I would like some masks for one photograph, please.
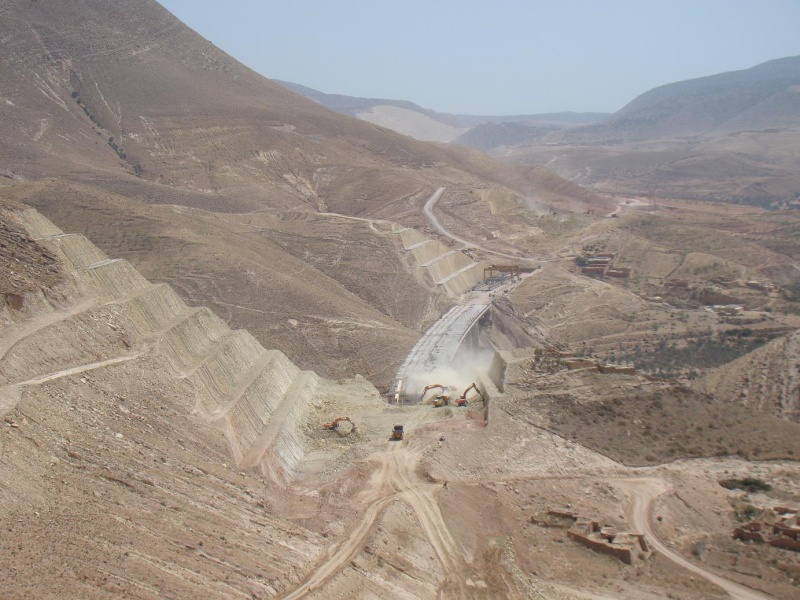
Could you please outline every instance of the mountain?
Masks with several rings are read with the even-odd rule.
[[[479,140],[486,137],[485,133],[471,134],[485,125],[497,138],[499,132],[515,128],[519,130],[541,127],[556,131],[601,120],[607,117],[608,113],[576,113],[570,112],[524,115],[496,116],[484,116],[440,113],[420,106],[409,101],[366,98],[324,93],[302,85],[276,80],[281,85],[338,112],[352,116],[421,140],[444,142],[456,141],[461,144],[481,150],[483,145]],[[518,132],[515,139],[529,139],[520,137]],[[497,128],[497,124],[505,127]]]
[[[773,208],[795,207],[800,196],[800,167],[795,149],[800,141],[800,57],[788,57],[767,62],[748,69],[660,86],[641,95],[603,122],[532,138],[511,147],[495,147],[486,151],[506,160],[520,163],[546,165],[563,176],[599,191],[733,202]]]
[[[565,134],[565,139],[572,141],[602,140],[625,141],[648,140],[659,138],[721,134],[754,130],[794,128],[800,126],[800,56],[773,60],[748,69],[724,73],[660,86],[640,95],[602,123],[589,126]]]
[[[596,193],[543,167],[500,162],[464,146],[426,144],[328,109],[260,77],[195,34],[152,0],[0,0],[0,527],[0,586],[4,598],[529,598],[548,600],[607,595],[610,586],[625,598],[678,597],[717,600],[729,578],[777,598],[796,596],[796,565],[767,544],[741,544],[730,536],[742,516],[797,499],[796,450],[800,424],[776,409],[797,385],[794,375],[762,388],[775,397],[749,403],[720,387],[718,399],[686,386],[727,362],[762,349],[772,372],[780,373],[796,356],[799,213],[662,200],[647,202]],[[398,405],[380,397],[405,357],[434,322],[465,346],[486,350],[492,366],[454,365],[460,373],[428,374],[443,385],[472,380],[467,406]],[[774,494],[744,497],[717,482],[755,477]],[[498,272],[519,273],[517,281],[473,294],[474,282]],[[491,305],[471,332],[448,328],[467,309],[481,310]],[[592,521],[617,534],[610,546],[586,528]],[[655,563],[639,536],[659,542]],[[400,424],[404,439],[388,439]],[[445,340],[431,354],[447,354]]]
[[[267,497],[262,469],[279,480],[301,472],[309,446],[306,423],[319,420],[313,405],[338,397],[357,398],[379,412],[382,406],[374,389],[364,380],[334,383],[298,369],[282,353],[262,348],[246,331],[233,331],[206,308],[188,307],[169,286],[149,283],[125,261],[107,256],[82,235],[64,233],[34,210],[0,199],[0,241],[5,252],[0,256],[0,455],[0,518],[5,532],[0,541],[3,597],[140,598],[271,597],[277,589],[297,583],[323,550],[323,536],[264,508],[280,496],[280,485]],[[271,429],[280,428],[282,435],[268,446],[260,441]]]
[[[490,211],[479,191],[498,188],[504,194],[541,203],[600,202],[596,196],[537,167],[506,167],[475,153],[437,148],[329,110],[258,75],[196,34],[153,0],[78,0],[74,2],[5,0],[0,5],[0,37],[5,65],[0,75],[0,180],[10,185],[3,192],[14,201],[30,203],[67,231],[87,233],[110,255],[126,258],[151,279],[170,283],[194,303],[208,305],[232,325],[247,328],[267,347],[278,347],[301,366],[331,377],[362,374],[382,386],[392,378],[392,371],[433,317],[429,309],[450,302],[435,282],[400,273],[385,284],[385,273],[397,273],[402,260],[391,235],[376,236],[366,223],[320,213],[395,218],[413,227],[426,224],[417,209],[444,181],[454,202],[470,197]]]

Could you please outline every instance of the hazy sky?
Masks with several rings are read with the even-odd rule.
[[[484,1],[462,0],[281,0],[158,0],[197,32],[248,66],[267,77],[299,83],[324,92],[358,96],[408,100],[441,112],[487,115],[504,115],[564,111],[615,111],[639,94],[664,83],[750,67],[770,59],[800,55],[800,0],[504,0]]]

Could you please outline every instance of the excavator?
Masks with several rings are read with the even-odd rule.
[[[340,422],[346,421],[350,423],[352,427],[352,431],[355,431],[357,428],[355,422],[349,417],[340,417],[331,422],[323,423],[323,428],[326,430],[334,431],[338,430]]]
[[[427,392],[432,389],[441,388],[442,393],[435,396],[434,399],[433,406],[437,408],[448,405],[449,404],[450,396],[444,393],[448,388],[441,384],[432,384],[425,387],[420,397],[420,403],[422,402]]]
[[[473,388],[478,394],[482,400],[484,399],[483,395],[480,391],[474,381],[470,386],[466,388],[460,397],[456,399],[455,404],[456,407],[462,407],[467,406],[467,395]]]

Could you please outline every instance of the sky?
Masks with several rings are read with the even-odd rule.
[[[158,0],[162,5],[211,42],[265,77],[298,83],[327,93],[411,101],[439,112],[480,115],[509,115],[569,111],[614,112],[647,90],[667,83],[749,67],[773,59],[800,55],[800,0],[472,0]]]

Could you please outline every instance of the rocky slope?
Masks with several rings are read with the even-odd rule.
[[[446,299],[433,283],[402,274],[402,250],[392,235],[377,233],[365,222],[342,220],[330,214],[411,221],[436,188],[445,184],[454,196],[495,188],[515,198],[537,197],[545,204],[577,201],[580,206],[601,202],[595,195],[537,167],[502,167],[478,155],[439,149],[328,110],[255,74],[194,33],[153,0],[120,3],[104,0],[73,2],[6,0],[0,4],[0,36],[5,68],[0,76],[0,124],[3,195],[35,206],[66,230],[87,233],[106,253],[131,260],[148,278],[172,284],[191,302],[210,306],[233,326],[248,328],[261,343],[279,348],[301,366],[334,377],[362,374],[381,386]],[[375,277],[354,277],[359,271]]]
[[[569,132],[566,136],[571,142],[612,140],[619,141],[653,140],[657,138],[691,136],[752,130],[797,128],[800,124],[800,105],[797,98],[800,90],[800,57],[789,57],[771,61],[746,69],[678,82],[654,88],[633,100],[602,123]]]
[[[603,122],[519,143],[511,149],[496,150],[493,154],[506,160],[547,166],[561,175],[598,190],[694,199],[719,200],[776,208],[796,207],[800,183],[797,174],[796,148],[800,134],[800,57],[790,57],[771,61],[748,69],[664,85],[642,94]]]
[[[268,595],[298,579],[299,572],[321,552],[321,537],[265,510],[265,480],[236,470],[261,462],[263,470],[284,483],[300,472],[303,452],[302,415],[316,394],[335,395],[341,387],[299,370],[278,352],[265,350],[244,331],[232,331],[207,309],[189,309],[167,285],[151,285],[126,262],[109,258],[82,236],[65,234],[33,210],[3,204],[0,215],[3,231],[17,231],[20,246],[10,278],[4,268],[0,337],[0,473],[0,520],[6,533],[2,536],[2,583],[5,597],[44,597],[58,590],[59,595],[77,597],[151,597],[156,593],[172,597]],[[263,439],[271,421],[283,431],[251,457],[253,441]],[[348,387],[346,394],[374,394],[363,382]]]
[[[751,407],[791,421],[800,422],[800,330],[773,341],[761,348],[711,372],[698,384],[699,388],[727,402]]]

